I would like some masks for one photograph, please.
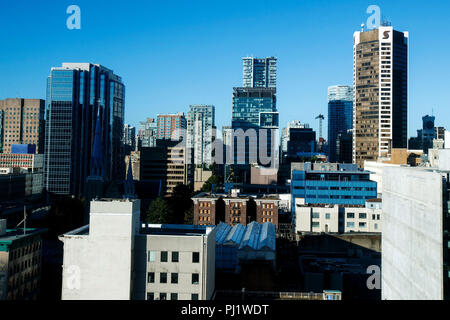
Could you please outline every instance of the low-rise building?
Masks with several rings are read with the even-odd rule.
[[[6,229],[6,220],[0,220],[0,300],[34,300],[38,299],[40,291],[40,285],[42,253],[42,242],[41,235],[46,229],[33,229],[29,228],[11,229]]]
[[[65,234],[59,238],[64,244],[62,299],[67,300],[189,300],[210,300],[214,295],[215,249],[215,236],[214,227],[181,225],[141,225],[139,221],[140,213],[140,200],[125,200],[104,199],[91,202],[90,224]]]
[[[136,238],[135,255],[140,258],[136,265],[136,276],[135,299],[158,300],[209,300],[213,298],[215,287],[215,227],[209,227],[186,225],[159,225],[145,224],[142,229],[140,235]],[[146,257],[145,263],[142,259]]]
[[[295,205],[295,229],[296,233],[350,233],[354,232],[373,233],[381,233],[381,220],[382,212],[380,199],[376,199],[368,200],[364,206],[358,205],[341,205],[319,204],[306,204],[302,203],[301,199],[297,199]]]
[[[216,267],[222,271],[227,272],[239,272],[241,264],[246,263],[251,263],[251,261],[261,261],[268,262],[274,269],[276,264],[276,234],[275,225],[269,222],[262,224],[256,222],[252,222],[246,226],[238,224],[231,226],[225,223],[220,223],[216,229]]]

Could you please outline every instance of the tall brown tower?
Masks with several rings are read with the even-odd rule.
[[[394,30],[392,26],[382,26],[375,30],[354,32],[354,99],[353,122],[353,162],[363,168],[365,160],[374,161],[381,157],[390,157],[392,148],[407,148],[407,112],[408,54],[408,32],[399,32]]]

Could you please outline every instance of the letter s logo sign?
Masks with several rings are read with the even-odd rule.
[[[383,39],[389,39],[389,31],[384,31],[383,34]]]

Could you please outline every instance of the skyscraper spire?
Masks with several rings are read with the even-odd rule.
[[[103,177],[103,155],[102,136],[102,132],[100,114],[100,105],[97,114],[97,119],[96,123],[94,141],[93,146],[93,150],[91,160],[91,165],[90,176],[94,176]]]
[[[124,193],[123,197],[131,199],[136,198],[135,192],[133,174],[132,175],[131,155],[129,158],[129,162],[127,176],[126,180],[124,182]]]

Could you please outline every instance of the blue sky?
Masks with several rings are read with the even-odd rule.
[[[450,128],[449,92],[450,88],[450,51],[449,26],[450,6],[449,1],[335,1],[313,0],[298,1],[268,0],[246,1],[241,0],[127,1],[61,1],[14,1],[0,0],[0,99],[11,97],[40,98],[45,100],[46,79],[52,66],[60,66],[62,62],[89,62],[102,64],[121,76],[126,86],[126,104],[125,121],[134,125],[148,117],[153,117],[160,113],[187,112],[189,104],[212,104],[216,106],[216,123],[219,128],[231,123],[232,88],[242,85],[242,57],[249,55],[257,57],[278,56],[277,106],[280,113],[280,128],[293,119],[305,122],[318,130],[318,120],[313,119],[320,113],[327,115],[327,86],[337,84],[352,84],[352,36],[369,17],[365,9],[372,4],[379,5],[383,16],[389,19],[397,30],[410,32],[409,103],[409,135],[414,135],[421,124],[421,117],[434,111],[436,124]],[[75,4],[81,8],[81,30],[68,30],[66,26],[67,6]]]

